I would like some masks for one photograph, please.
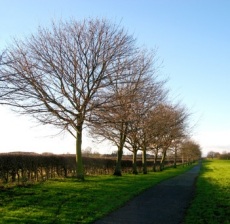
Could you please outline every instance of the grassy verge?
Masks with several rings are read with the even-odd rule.
[[[213,224],[230,224],[230,160],[205,160],[202,166],[201,173],[197,181],[196,195],[187,213],[185,223],[188,224],[206,224],[204,223]]]
[[[119,207],[136,195],[137,195],[144,190],[158,183],[163,180],[174,176],[184,172],[192,167],[183,167],[181,166],[176,169],[172,168],[166,170],[162,172],[152,173],[145,175],[141,174],[137,175],[125,175],[121,177],[107,176],[109,175],[99,176],[87,177],[85,182],[80,182],[73,178],[61,179],[55,179],[42,183],[25,187],[17,187],[2,189],[0,193],[0,223],[31,223],[86,223],[90,223],[102,217],[106,214]]]

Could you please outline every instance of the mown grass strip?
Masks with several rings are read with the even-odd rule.
[[[204,160],[201,171],[197,181],[195,197],[187,213],[185,223],[188,224],[207,224],[229,224],[230,222],[230,160]]]
[[[184,167],[180,166],[176,169],[172,168],[166,169],[165,171],[155,173],[151,172],[146,175],[141,174],[137,175],[133,175],[129,174],[118,177],[106,175],[100,176],[90,176],[86,178],[86,181],[82,182],[72,178],[62,179],[55,179],[42,183],[26,187],[15,187],[8,189],[2,189],[0,195],[0,223],[31,223],[29,224],[36,223],[91,223],[96,220],[101,218],[106,214],[121,206],[126,202],[148,188],[164,180],[182,173],[191,168],[191,166]]]

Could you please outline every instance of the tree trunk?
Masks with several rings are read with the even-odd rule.
[[[174,168],[178,167],[177,166],[177,149],[175,149],[174,160]]]
[[[16,171],[13,169],[11,173],[12,178],[12,182],[15,182],[16,180]]]
[[[154,156],[153,168],[153,172],[156,172],[156,168],[158,156],[158,151],[157,151]]]
[[[115,170],[113,175],[118,176],[122,176],[121,168],[121,164],[123,152],[123,146],[119,146],[121,147],[118,147],[117,158]]]
[[[134,149],[133,154],[133,162],[132,160],[133,164],[133,174],[138,174],[137,167],[137,162],[136,164],[137,158],[137,151],[138,150]]]
[[[147,162],[146,149],[143,149],[142,154],[142,170],[143,174],[147,174]]]
[[[116,165],[115,170],[113,175],[118,176],[122,176],[121,165],[122,158],[123,152],[123,148],[125,143],[126,137],[127,132],[128,124],[124,122],[122,122],[121,127],[120,136],[120,140],[118,148],[117,157]]]
[[[166,150],[164,150],[163,153],[162,158],[160,164],[160,171],[163,171],[164,170],[164,166],[166,155]]]
[[[84,170],[82,156],[82,149],[81,151],[82,143],[82,128],[83,124],[79,124],[77,127],[77,131],[76,146],[76,155],[77,171],[77,179],[82,180],[84,180]]]

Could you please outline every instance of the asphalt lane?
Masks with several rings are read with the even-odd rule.
[[[159,184],[154,186],[130,201],[124,206],[108,215],[102,219],[95,222],[95,224],[179,224],[183,223],[184,215],[193,195],[195,187],[195,182],[200,170],[200,163],[194,167],[190,170],[185,173],[175,177],[162,182]]]

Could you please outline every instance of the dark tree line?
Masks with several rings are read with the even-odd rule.
[[[0,185],[6,183],[28,184],[29,183],[38,182],[47,180],[51,178],[59,178],[74,177],[76,174],[76,165],[75,156],[70,154],[63,155],[47,154],[25,153],[20,152],[16,153],[0,153]],[[112,174],[114,170],[116,163],[115,159],[111,157],[105,158],[85,156],[83,154],[84,162],[84,170],[87,175],[93,175]],[[122,172],[127,173],[131,173],[133,164],[131,159],[127,158],[122,160]],[[138,158],[136,165],[136,169],[141,173],[142,165],[142,161]],[[152,166],[152,159],[148,159],[147,166],[150,170]],[[171,159],[166,161],[166,166],[172,166],[173,160]],[[180,165],[182,161],[177,161]],[[160,166],[160,161],[158,161],[158,166]]]

